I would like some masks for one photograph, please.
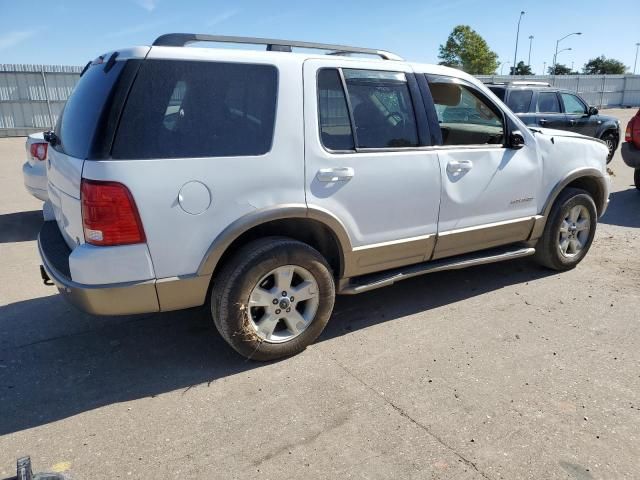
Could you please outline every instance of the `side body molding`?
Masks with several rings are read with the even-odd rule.
[[[537,219],[531,234],[530,240],[535,240],[541,237],[553,205],[561,192],[571,183],[577,180],[582,179],[595,182],[597,186],[599,197],[594,199],[599,216],[602,216],[606,210],[608,204],[609,190],[608,182],[604,175],[600,170],[593,168],[580,168],[570,172],[554,186],[547,198],[538,218]]]
[[[228,247],[240,236],[252,228],[275,220],[292,219],[298,218],[315,220],[323,224],[332,231],[341,251],[341,265],[345,265],[345,258],[352,250],[351,241],[344,226],[340,220],[328,211],[318,207],[309,207],[303,204],[285,204],[259,209],[238,219],[227,227],[213,242],[209,248],[197,272],[198,276],[206,275],[211,276],[217,264]]]

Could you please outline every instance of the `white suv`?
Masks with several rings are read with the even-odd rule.
[[[534,255],[547,267],[567,271],[583,259],[593,241],[597,220],[608,204],[607,147],[600,141],[567,132],[528,128],[479,81],[460,71],[438,66],[409,63],[388,52],[341,46],[264,39],[169,33],[157,39],[153,45],[110,52],[88,64],[54,132],[49,132],[48,201],[39,243],[45,281],[52,280],[70,301],[90,313],[111,315],[176,310],[207,304],[218,330],[234,349],[252,359],[267,360],[298,353],[317,338],[330,318],[336,294],[358,294],[417,275]],[[184,47],[195,41],[265,44],[267,51]],[[331,54],[291,53],[292,47],[325,50]]]

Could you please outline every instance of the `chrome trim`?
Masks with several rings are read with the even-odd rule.
[[[487,256],[487,252],[481,252],[476,256],[467,256],[432,262],[427,262],[419,265],[415,265],[399,271],[390,272],[386,278],[380,276],[369,283],[361,284],[352,284],[345,282],[340,284],[339,294],[350,295],[354,295],[394,284],[396,282],[426,274],[449,270],[461,269],[474,266],[521,258],[535,254],[535,249],[531,247],[497,253],[493,252]]]
[[[526,240],[530,237],[536,217],[533,216],[452,230],[439,233],[434,250],[432,259],[439,259],[513,243]]]

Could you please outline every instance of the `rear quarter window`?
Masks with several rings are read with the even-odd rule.
[[[116,159],[181,158],[192,157],[250,156],[266,154],[271,148],[275,123],[278,69],[270,65],[241,64],[233,63],[165,60],[146,60],[141,67],[125,106],[112,149],[112,157]]]

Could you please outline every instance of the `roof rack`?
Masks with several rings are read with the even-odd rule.
[[[403,61],[403,58],[393,53],[381,50],[330,44],[261,38],[232,36],[224,36],[203,34],[181,33],[170,33],[159,36],[153,43],[152,46],[166,46],[183,47],[190,43],[197,42],[231,43],[240,44],[266,45],[268,51],[292,52],[292,47],[301,48],[327,50],[331,51],[335,55],[353,54],[351,53],[374,55],[386,60],[390,60]]]
[[[549,87],[552,85],[548,82],[540,81],[532,81],[525,80],[521,81],[506,81],[500,82],[488,81],[483,83],[490,85],[494,85],[499,86],[497,85],[508,86],[540,86]]]

